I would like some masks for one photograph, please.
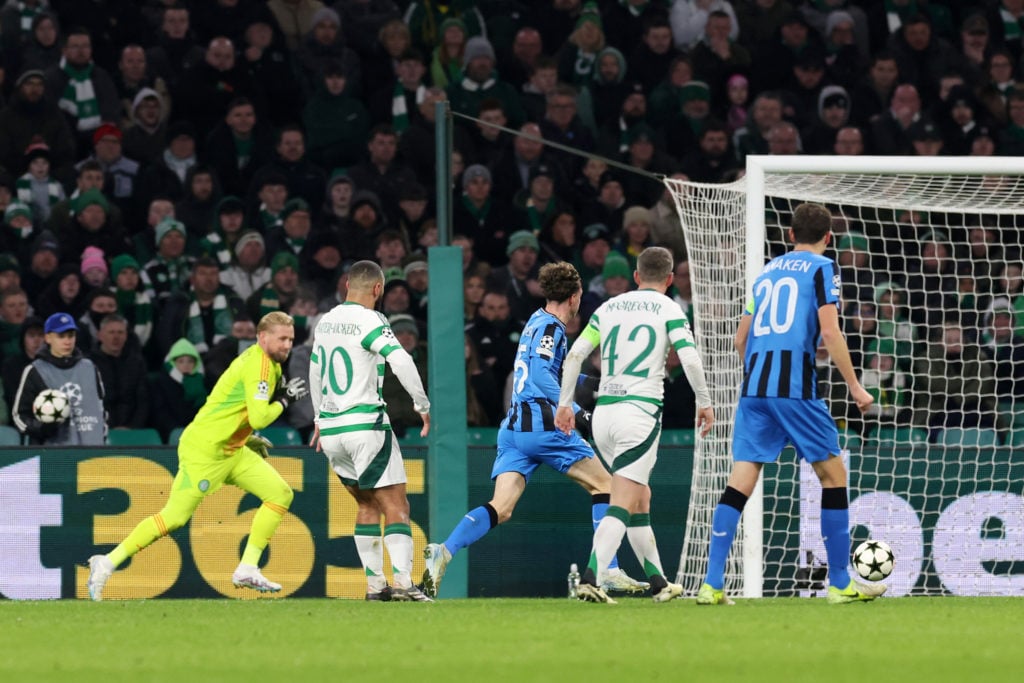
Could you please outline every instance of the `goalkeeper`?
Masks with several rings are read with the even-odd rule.
[[[301,377],[282,382],[281,365],[290,353],[294,338],[294,321],[288,314],[276,311],[263,316],[257,328],[257,343],[237,357],[219,379],[206,402],[190,425],[182,433],[178,447],[179,467],[168,501],[160,512],[145,519],[109,554],[90,556],[88,587],[91,599],[100,600],[105,585],[116,568],[134,554],[187,523],[202,500],[225,484],[232,484],[260,498],[262,503],[254,518],[246,547],[231,582],[238,588],[249,588],[261,592],[279,592],[282,586],[265,578],[258,568],[257,563],[293,499],[293,492],[277,471],[265,460],[268,442],[253,435],[253,429],[261,429],[273,423],[290,404],[309,395]]]

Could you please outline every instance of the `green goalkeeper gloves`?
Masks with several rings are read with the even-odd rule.
[[[274,445],[266,438],[260,435],[253,433],[247,440],[245,444],[246,447],[260,455],[262,458],[266,459],[269,454],[269,448]]]

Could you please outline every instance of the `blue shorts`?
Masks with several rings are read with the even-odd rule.
[[[776,461],[780,452],[791,442],[799,457],[810,463],[828,460],[829,455],[839,455],[838,430],[824,400],[813,400],[741,397],[735,415],[733,443],[733,460],[765,463]]]
[[[503,429],[499,430],[497,442],[497,455],[491,473],[492,480],[504,472],[519,472],[528,482],[532,474],[540,464],[545,464],[562,473],[566,473],[572,465],[581,460],[594,457],[594,453],[590,446],[574,430],[569,437],[560,431],[520,432]]]

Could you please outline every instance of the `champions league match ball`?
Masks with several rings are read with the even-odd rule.
[[[33,414],[41,423],[50,424],[64,422],[70,415],[70,405],[67,395],[59,389],[45,389],[37,395],[33,402]]]
[[[858,574],[863,578],[869,581],[879,581],[889,576],[893,570],[895,561],[893,553],[889,545],[882,541],[869,540],[858,545],[853,554],[853,565]]]

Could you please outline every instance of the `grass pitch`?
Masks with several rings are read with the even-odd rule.
[[[83,683],[121,681],[171,682],[228,681],[303,683],[307,681],[526,682],[767,681],[1017,681],[1024,664],[1024,600],[1008,598],[903,598],[831,607],[821,600],[793,599],[740,600],[735,607],[698,607],[689,599],[656,606],[648,599],[624,598],[615,607],[549,599],[484,599],[440,601],[434,604],[376,603],[322,599],[296,599],[251,601],[203,600],[0,602],[0,681],[15,683],[49,681]]]

